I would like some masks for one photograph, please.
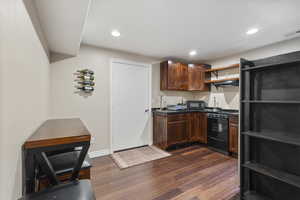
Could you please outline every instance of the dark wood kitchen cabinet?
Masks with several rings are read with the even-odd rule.
[[[189,65],[178,62],[170,61],[165,61],[160,64],[160,89],[163,90],[170,90],[193,91],[207,91],[209,90],[209,86],[205,84],[206,74],[205,75],[206,66],[208,65],[197,65],[191,64]]]
[[[191,64],[189,65],[188,66],[188,90],[191,91],[209,91],[210,88],[208,83],[207,85],[205,82],[206,79],[210,79],[210,74],[205,73],[206,69],[205,65],[197,65]]]
[[[185,143],[189,141],[190,124],[189,115],[187,114],[164,115],[163,115],[156,113],[154,113],[153,120],[153,141],[154,145],[155,145],[162,149],[167,149],[168,147],[176,144]]]
[[[160,81],[161,90],[187,90],[188,88],[188,66],[178,62],[164,61],[166,62],[162,62],[160,66],[161,82]]]
[[[207,144],[207,118],[206,113],[191,113],[190,116],[191,129],[190,134],[190,141],[193,142],[200,142],[206,144]]]
[[[229,121],[229,152],[231,153],[238,154],[238,138],[239,140],[238,132],[239,134],[238,127],[238,117],[236,116],[230,116]]]
[[[165,149],[173,145],[191,142],[196,142],[207,143],[207,138],[206,127],[207,121],[205,113],[197,113],[175,114],[170,114],[172,115],[156,113],[154,111],[153,122],[153,143],[160,148]]]
[[[176,144],[184,143],[189,141],[189,136],[190,126],[189,115],[187,114],[180,114],[176,115],[172,115],[167,117],[167,146],[170,146]]]

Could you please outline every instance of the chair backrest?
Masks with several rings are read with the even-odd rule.
[[[48,155],[52,155],[51,151],[52,152],[56,151],[57,152],[64,152],[64,153],[72,151],[76,151],[80,151],[80,153],[77,160],[74,165],[73,168],[72,174],[69,180],[70,181],[72,181],[78,179],[80,170],[83,163],[86,155],[88,151],[90,144],[89,142],[85,142],[87,143],[82,143],[78,144],[74,143],[71,149],[69,144],[67,148],[63,148],[58,150],[46,150],[40,153],[36,153],[36,159],[40,167],[44,173],[45,173],[49,180],[52,185],[56,185],[60,184],[60,181],[57,176],[53,167],[52,163],[48,160]],[[81,150],[77,149],[75,150],[75,147],[81,147]]]

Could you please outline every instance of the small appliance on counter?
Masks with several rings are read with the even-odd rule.
[[[198,101],[188,101],[186,102],[187,106],[187,109],[190,110],[205,110],[206,106],[206,102],[204,101],[200,101],[200,100]]]
[[[187,109],[187,105],[181,104],[179,105],[173,105],[167,106],[167,110],[176,111],[182,110],[186,110]]]

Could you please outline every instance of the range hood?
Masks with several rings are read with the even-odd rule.
[[[239,86],[239,80],[224,80],[224,81],[215,83],[213,84],[217,87],[221,87],[234,86]]]

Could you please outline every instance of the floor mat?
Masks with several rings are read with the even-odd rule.
[[[111,156],[118,166],[122,169],[141,164],[151,161],[167,157],[172,155],[154,146],[144,146],[146,147],[141,147],[137,148],[114,153]]]

